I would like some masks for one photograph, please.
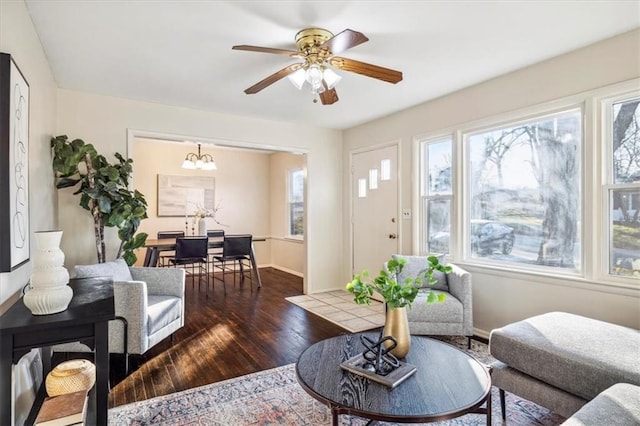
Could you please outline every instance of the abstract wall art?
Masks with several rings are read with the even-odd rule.
[[[0,212],[0,272],[11,272],[27,262],[30,256],[29,188],[29,85],[10,54],[0,53]]]
[[[158,174],[158,216],[193,216],[196,210],[213,210],[215,206],[215,181],[213,177],[203,176],[182,176],[162,175]]]

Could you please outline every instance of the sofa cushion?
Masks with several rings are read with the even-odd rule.
[[[398,278],[398,282],[402,282],[407,277],[416,278],[421,271],[423,271],[428,268],[429,265],[428,256],[418,256],[400,255],[394,254],[393,259],[400,257],[405,258],[407,262],[404,267],[402,272]],[[439,290],[447,292],[449,291],[446,274],[439,271],[434,271],[433,276],[438,282],[432,286],[431,286],[425,281],[422,286],[424,288],[430,288],[434,290]],[[436,255],[441,263],[444,263],[445,259],[445,255]]]
[[[618,382],[626,382],[640,385],[640,331],[633,329],[564,312],[552,312],[527,319],[493,330],[490,335],[489,349],[492,356],[513,368],[542,381],[588,400],[592,399],[599,393]]]
[[[562,424],[562,426],[617,426],[640,425],[640,387],[626,383],[618,383],[602,392],[592,400],[585,405]]]
[[[76,265],[74,268],[74,276],[77,278],[102,277],[111,277],[115,281],[131,281],[133,280],[127,263],[122,259],[117,259],[114,261],[90,265]]]
[[[148,335],[152,335],[180,317],[182,313],[181,300],[176,297],[168,296],[148,295],[148,302],[147,310],[148,316],[148,322],[147,326],[148,330]]]

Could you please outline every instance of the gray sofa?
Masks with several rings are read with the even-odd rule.
[[[562,426],[631,426],[640,425],[640,386],[636,386],[628,383],[618,383],[605,390],[585,405],[562,424]]]
[[[505,418],[505,391],[511,392],[547,408],[565,417],[570,417],[589,401],[593,400],[602,392],[619,383],[640,384],[640,331],[597,320],[563,312],[552,312],[532,317],[491,331],[489,342],[489,351],[496,360],[491,366],[492,384],[499,388],[503,418]]]
[[[453,268],[451,273],[445,274],[435,270],[434,277],[439,282],[433,286],[424,285],[425,289],[419,291],[418,295],[407,313],[411,333],[419,335],[458,335],[467,336],[469,346],[473,331],[472,286],[470,273],[455,265],[449,265]],[[408,260],[402,272],[397,278],[399,283],[407,277],[415,278],[421,271],[428,267],[427,257],[421,256],[393,255],[393,258],[401,257]],[[447,297],[443,303],[426,304],[429,287],[437,293],[446,293]]]

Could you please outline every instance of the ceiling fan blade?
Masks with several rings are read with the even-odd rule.
[[[350,59],[339,57],[332,57],[329,61],[332,66],[342,70],[356,73],[395,84],[402,80],[403,76],[402,72],[362,62]]]
[[[320,47],[328,49],[334,55],[361,44],[370,40],[362,33],[348,29],[346,29],[324,42]]]
[[[254,94],[285,77],[290,74],[296,71],[302,67],[303,63],[297,63],[288,66],[269,76],[244,91],[247,94]]]
[[[269,53],[285,55],[292,57],[298,57],[300,52],[295,51],[282,49],[265,47],[246,45],[237,45],[232,47],[233,50],[253,51],[254,52]]]
[[[325,90],[319,94],[320,99],[323,105],[329,105],[333,104],[339,100],[335,88],[331,89],[327,89],[326,83],[323,82],[324,86],[325,86]]]

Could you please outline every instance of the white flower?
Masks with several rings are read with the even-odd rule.
[[[215,213],[215,210],[206,209],[198,207],[200,208],[196,209],[193,213],[193,216],[198,219],[201,219],[207,217],[213,217]]]

